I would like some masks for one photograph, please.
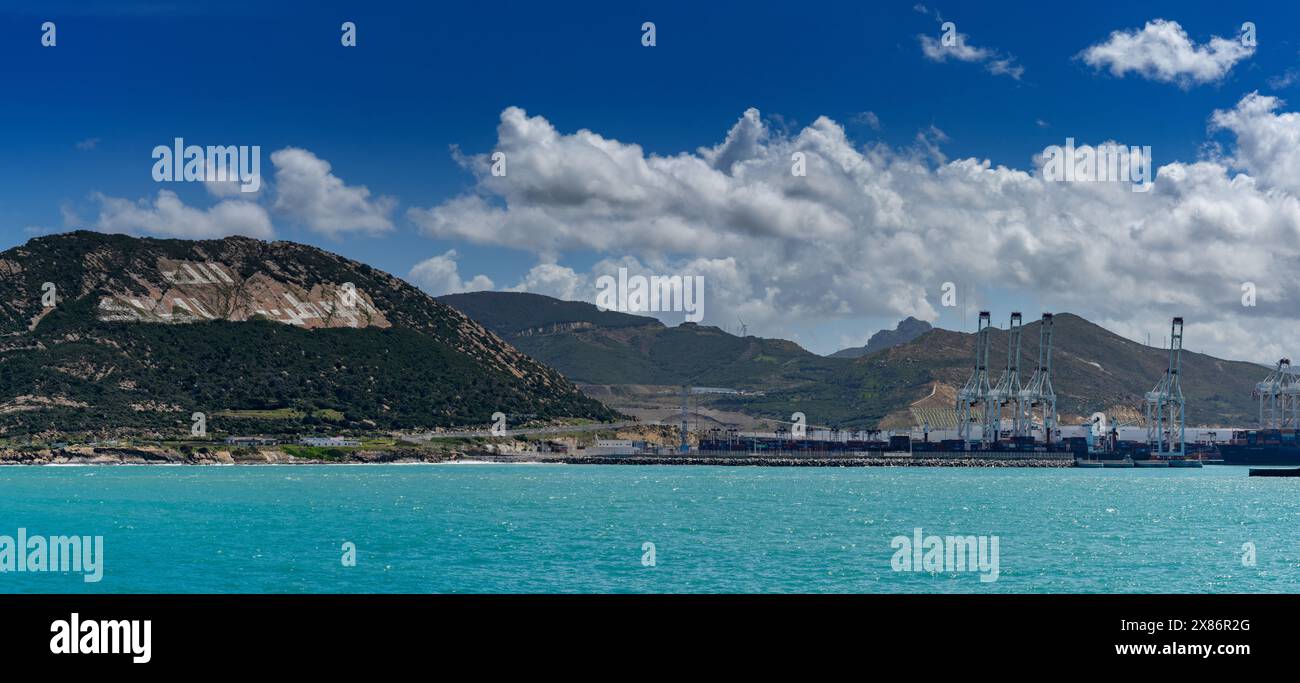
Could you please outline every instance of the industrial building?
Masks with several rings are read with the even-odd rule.
[[[359,440],[346,438],[341,436],[335,437],[305,437],[299,440],[300,445],[320,447],[354,447],[362,445]]]

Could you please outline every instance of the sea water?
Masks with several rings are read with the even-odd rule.
[[[430,465],[0,467],[0,535],[103,536],[102,580],[91,583],[75,572],[0,572],[0,592],[228,593],[373,592],[1050,592],[1300,592],[1300,479],[1250,478],[1244,468],[1177,469],[827,468],[456,464]],[[897,571],[895,538],[913,536],[919,528],[925,536],[997,538],[997,580],[981,580],[979,571]]]

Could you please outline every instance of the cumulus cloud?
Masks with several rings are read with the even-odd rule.
[[[432,296],[494,289],[494,285],[491,279],[484,275],[477,275],[467,281],[462,279],[458,271],[458,253],[454,250],[450,250],[441,255],[430,258],[415,265],[409,273],[407,279]]]
[[[1237,141],[1236,151],[1231,160],[1234,165],[1250,172],[1253,177],[1270,188],[1276,188],[1296,196],[1300,196],[1300,139],[1300,115],[1294,112],[1276,113],[1284,104],[1283,100],[1253,92],[1244,97],[1232,110],[1216,111],[1211,118],[1211,126],[1234,133]]]
[[[394,198],[382,196],[372,198],[368,187],[347,185],[331,172],[331,165],[308,150],[290,147],[276,151],[270,156],[275,168],[275,198],[273,209],[301,221],[310,229],[331,236],[354,232],[371,233],[383,233],[393,229],[391,215],[397,205]]]
[[[95,228],[104,232],[138,234],[195,239],[241,235],[259,238],[270,238],[274,232],[269,215],[263,207],[250,201],[238,200],[225,200],[205,209],[188,206],[173,191],[162,189],[153,200],[143,199],[136,201],[106,196],[101,193],[94,193],[90,196],[100,206]]]
[[[1197,46],[1178,22],[1160,19],[1147,22],[1142,30],[1114,31],[1106,41],[1090,46],[1076,56],[1095,69],[1108,69],[1113,76],[1120,77],[1133,73],[1148,79],[1176,84],[1184,88],[1222,80],[1238,62],[1252,55],[1256,48],[1244,44],[1243,40],[1214,37],[1207,43]]]
[[[397,201],[389,197],[373,197],[365,186],[349,186],[332,173],[331,165],[308,150],[289,147],[273,153],[270,158],[275,167],[275,184],[261,183],[257,192],[243,192],[240,181],[205,181],[200,184],[217,203],[205,208],[186,205],[172,189],[161,189],[154,199],[129,200],[92,192],[91,199],[98,204],[98,217],[89,225],[103,231],[189,238],[207,238],[237,235],[270,238],[274,236],[271,210],[301,222],[310,229],[332,237],[351,232],[383,233],[393,229],[392,215]],[[78,227],[86,224],[69,203],[61,206],[65,227]]]
[[[1015,291],[1048,310],[1076,312],[1123,330],[1156,330],[1173,315],[1187,316],[1189,348],[1266,361],[1300,333],[1291,303],[1300,295],[1300,174],[1300,145],[1285,143],[1300,135],[1298,115],[1279,112],[1281,102],[1253,94],[1211,117],[1213,125],[1237,136],[1234,156],[1171,162],[1159,168],[1151,192],[1135,193],[1126,182],[1050,182],[1037,167],[1021,171],[974,158],[946,160],[881,144],[857,147],[837,122],[823,117],[789,136],[768,129],[757,112],[746,112],[717,146],[663,157],[587,130],[562,135],[545,119],[512,107],[502,112],[496,148],[510,159],[508,176],[491,176],[486,155],[464,159],[479,179],[471,192],[434,206],[408,211],[409,218],[429,237],[532,250],[547,263],[531,276],[567,298],[590,299],[573,293],[623,263],[656,274],[706,274],[707,323],[728,324],[739,314],[754,329],[789,338],[808,325],[849,318],[914,316],[933,322],[944,282],[968,283],[977,290]],[[576,251],[608,255],[585,275],[555,265],[553,255]],[[1240,297],[1244,281],[1258,286],[1258,308],[1243,308]],[[807,176],[791,175],[792,153],[806,154]],[[937,148],[943,138],[932,130],[925,139]]]
[[[540,294],[566,300],[578,300],[594,302],[594,294],[591,283],[591,278],[572,269],[552,262],[543,262],[532,267],[515,286],[507,288],[506,291],[525,292]]]
[[[735,164],[761,156],[765,151],[764,143],[768,133],[757,108],[749,108],[732,128],[723,142],[711,148],[700,148],[697,153],[716,169],[730,173]]]

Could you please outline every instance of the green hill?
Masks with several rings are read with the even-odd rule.
[[[581,302],[566,301],[546,296],[528,293],[482,291],[441,296],[438,300],[470,315],[478,322],[501,335],[506,336],[557,331],[556,326],[574,329],[597,326],[611,329],[647,326],[663,327],[661,323],[653,318],[612,311],[602,311],[592,304]]]
[[[0,254],[0,435],[149,431],[170,434],[189,430],[192,412],[204,412],[211,430],[299,431],[323,422],[334,428],[408,429],[490,424],[492,412],[505,412],[513,422],[567,418],[610,419],[614,413],[577,390],[567,379],[510,346],[480,325],[389,274],[306,245],[234,237],[207,241],[161,240],[79,232],[36,239]],[[53,284],[57,305],[46,306],[47,283]]]
[[[687,323],[671,328],[652,318],[600,310],[590,303],[561,301],[540,295],[499,292],[480,292],[445,296],[439,299],[487,326],[526,353],[548,364],[575,382],[595,384],[644,384],[713,386],[757,390],[797,385],[823,376],[844,364],[812,353],[792,342],[750,336],[741,338],[714,327]]]

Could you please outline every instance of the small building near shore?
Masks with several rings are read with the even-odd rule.
[[[225,443],[228,445],[249,447],[252,446],[269,446],[278,445],[279,441],[272,438],[256,436],[234,436],[225,438]]]
[[[633,455],[639,452],[638,444],[644,448],[644,442],[635,442],[631,440],[613,439],[596,439],[594,447],[585,450],[587,453],[595,455]]]
[[[340,436],[335,437],[304,437],[299,440],[299,445],[319,447],[353,447],[360,446],[360,441],[355,439],[350,439]]]

